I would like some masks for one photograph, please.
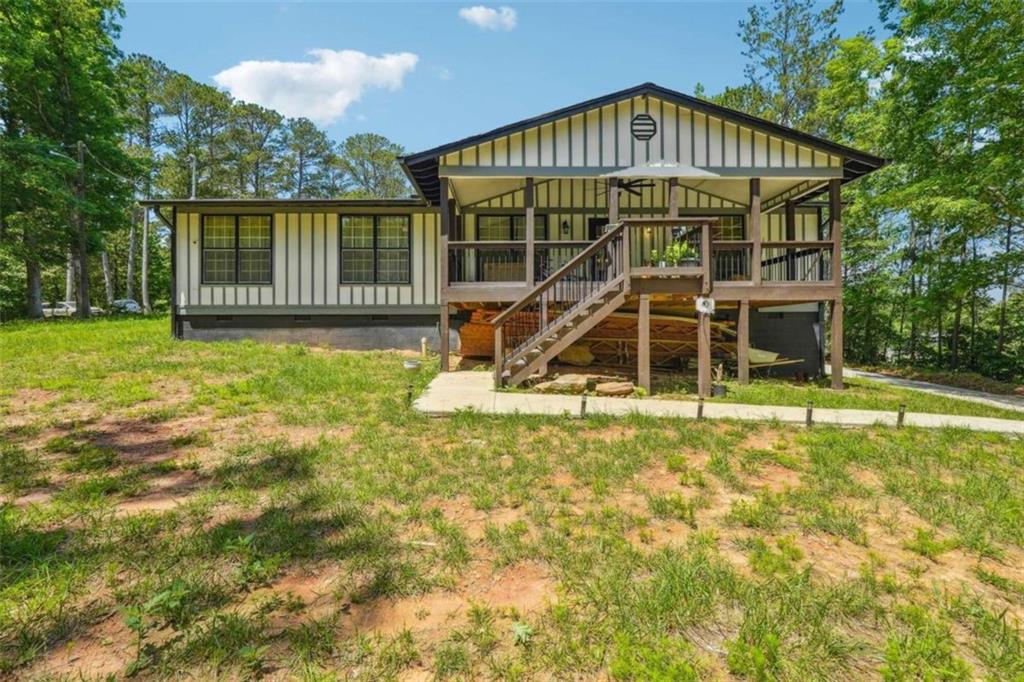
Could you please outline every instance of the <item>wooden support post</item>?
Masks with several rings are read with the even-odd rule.
[[[843,368],[844,364],[843,355],[843,300],[839,298],[832,301],[831,306],[831,354],[830,358],[831,372],[831,385],[834,390],[843,390]]]
[[[752,242],[751,265],[751,281],[756,287],[762,283],[762,270],[761,266],[762,256],[762,240],[760,219],[761,213],[760,178],[751,178],[749,182],[750,198],[748,213],[748,220],[749,238]]]
[[[449,315],[449,305],[445,302],[441,304],[439,330],[439,334],[440,370],[444,372],[450,371],[450,358],[449,335],[450,324]]]
[[[749,302],[745,300],[739,301],[737,328],[737,369],[738,380],[740,384],[749,384]]]
[[[494,376],[495,388],[500,388],[503,383],[502,375],[504,371],[503,362],[503,334],[501,325],[494,325]]]
[[[524,193],[526,245],[525,260],[526,275],[525,280],[528,287],[532,287],[535,282],[535,212],[534,181],[533,177],[526,177],[525,182]]]
[[[619,223],[619,178],[608,178],[607,183],[607,200],[608,220],[609,224]],[[624,291],[628,294],[631,284],[630,273],[632,248],[631,243],[631,232],[628,227],[623,231],[622,250],[622,265],[625,282]]]
[[[451,230],[454,212],[454,201],[449,198],[449,179],[443,176],[440,180],[440,235],[439,252],[440,259],[439,266],[440,286],[440,314],[439,333],[440,371],[450,371],[449,324],[449,313],[447,297],[449,282],[449,256],[448,243]]]
[[[638,385],[649,394],[651,393],[651,373],[650,362],[651,358],[650,335],[650,294],[641,294],[639,298],[638,319],[638,342],[637,363]]]
[[[619,205],[618,178],[609,178],[607,182],[607,199],[608,219],[610,225],[619,222]]]
[[[788,200],[785,203],[785,239],[788,241],[796,241],[796,223],[795,202]],[[791,248],[786,250],[786,277],[787,281],[794,281],[796,277],[796,263],[795,258],[796,250]]]
[[[832,270],[832,282],[838,287],[842,287],[842,264],[841,260],[842,228],[841,213],[842,209],[840,195],[841,179],[835,178],[829,181],[829,202],[830,236],[832,243],[832,256],[831,260]]]
[[[698,313],[698,396],[707,398],[711,393],[711,332],[710,315],[703,313]]]
[[[679,193],[678,178],[673,177],[669,179],[669,197],[668,218],[679,218]]]

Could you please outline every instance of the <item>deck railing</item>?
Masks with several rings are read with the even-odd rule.
[[[657,268],[652,251],[662,252],[673,241],[684,241],[693,247],[696,256],[675,269],[700,268],[710,282],[751,282],[753,273],[759,270],[761,282],[769,284],[829,283],[834,281],[832,270],[832,241],[821,240],[762,241],[760,266],[753,264],[754,249],[752,240],[711,240],[708,223],[694,223],[693,219],[660,219],[627,219],[621,222],[625,233],[624,244],[629,251],[628,266],[638,276],[674,276],[671,268]],[[596,242],[543,240],[534,242],[533,274],[527,279],[527,245],[525,241],[449,241],[448,268],[448,285],[495,283],[522,283],[528,286],[541,282]],[[579,265],[578,280],[599,281],[607,265],[604,254],[596,253]]]
[[[503,370],[514,362],[536,341],[545,335],[568,314],[583,305],[614,282],[622,282],[625,269],[625,238],[622,223],[613,226],[595,242],[589,244],[534,288],[524,297],[493,320],[495,331],[495,365],[496,377],[500,382]]]
[[[792,242],[766,242],[762,252],[762,278],[764,282],[781,283],[819,283],[832,281],[832,243],[818,241]]]

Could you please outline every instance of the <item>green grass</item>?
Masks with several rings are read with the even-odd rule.
[[[1024,444],[1015,437],[953,430],[801,428],[642,417],[573,419],[464,413],[432,420],[407,409],[401,356],[389,353],[349,353],[247,342],[206,344],[171,341],[165,319],[124,319],[0,326],[0,677],[75,679],[100,655],[116,676],[213,678],[390,679],[422,673],[441,679],[609,678],[622,680],[887,678],[892,679],[1019,679],[1024,672],[1024,588],[1015,569],[1024,554]],[[433,361],[412,381],[419,392],[433,376]],[[840,399],[862,400],[853,388]]]
[[[755,379],[745,386],[731,380],[723,382],[727,388],[727,396],[707,399],[712,402],[805,407],[811,401],[816,408],[858,409],[897,412],[901,403],[910,412],[992,417],[1017,420],[1024,419],[1023,412],[892,386],[861,377],[846,377],[843,391],[834,391],[828,379],[815,382],[799,382],[783,379]],[[695,399],[696,388],[692,380],[670,380],[655,388],[655,399]]]

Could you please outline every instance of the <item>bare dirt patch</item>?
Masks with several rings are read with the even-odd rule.
[[[431,639],[431,634],[442,635],[465,622],[466,613],[474,603],[497,609],[510,609],[519,614],[531,613],[543,608],[555,595],[555,583],[547,569],[538,562],[522,562],[493,573],[487,570],[467,571],[468,578],[453,591],[441,591],[400,599],[384,600],[352,605],[344,627],[351,632],[369,632],[387,635],[395,634],[406,628]]]
[[[28,669],[21,671],[24,675],[23,679],[36,679],[50,677],[61,679],[96,679],[115,678],[133,659],[133,650],[130,644],[134,635],[126,629],[120,614],[114,613],[80,635],[49,651]]]
[[[777,492],[800,487],[801,483],[801,472],[772,463],[762,465],[757,475],[747,479],[748,483],[756,489]]]
[[[435,507],[439,509],[447,521],[460,526],[470,540],[475,541],[484,537],[486,528],[489,524],[501,527],[525,518],[526,513],[524,507],[497,507],[487,510],[481,510],[473,508],[469,497],[464,494],[453,498],[428,500],[426,508]]]
[[[781,433],[773,429],[760,428],[748,434],[737,446],[738,451],[751,450],[772,450],[781,439]]]

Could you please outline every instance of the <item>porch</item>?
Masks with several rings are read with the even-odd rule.
[[[736,310],[735,367],[740,382],[749,382],[750,310],[763,306],[826,302],[831,320],[833,387],[842,388],[841,205],[839,199],[840,178],[743,178],[719,178],[710,188],[707,178],[643,177],[635,175],[598,179],[605,189],[603,202],[576,201],[560,207],[548,198],[540,215],[537,206],[538,185],[550,179],[520,178],[489,179],[442,177],[442,232],[441,237],[442,339],[446,339],[450,308],[493,306],[502,312],[495,318],[495,383],[518,383],[546,368],[547,361],[629,301],[637,312],[636,362],[639,385],[650,391],[651,301],[667,300],[694,307],[697,320],[696,356],[700,394],[710,394],[712,368],[710,326],[715,305]],[[507,209],[465,200],[502,186],[514,195]],[[622,196],[662,185],[665,205],[654,201],[619,201]],[[720,198],[720,205],[698,206],[680,198],[698,190]],[[489,216],[510,215],[507,239],[496,239]],[[807,204],[806,199],[825,191],[828,201]],[[574,228],[563,215],[583,216]],[[762,202],[762,187],[770,185],[772,194]],[[579,222],[586,224],[588,233],[580,235]]]

